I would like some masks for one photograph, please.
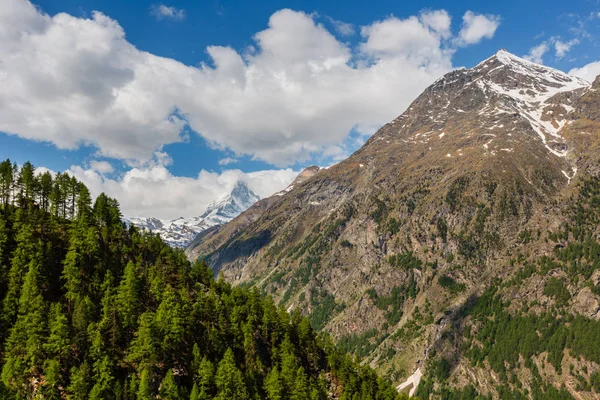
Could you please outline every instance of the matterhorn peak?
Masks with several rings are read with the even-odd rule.
[[[126,219],[127,223],[135,225],[143,229],[159,234],[165,242],[173,247],[177,247],[184,248],[200,233],[211,227],[221,225],[228,222],[244,211],[260,199],[247,185],[245,182],[237,181],[229,194],[210,204],[202,215],[188,218],[181,217],[171,220],[161,220],[154,218],[132,218]]]

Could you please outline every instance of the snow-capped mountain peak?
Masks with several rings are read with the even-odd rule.
[[[590,83],[582,79],[571,76],[561,71],[526,60],[501,49],[495,54],[472,68],[456,70],[437,80],[426,92],[430,102],[441,104],[440,110],[436,110],[431,107],[426,111],[440,125],[454,115],[469,114],[480,123],[482,129],[489,130],[502,129],[507,135],[521,123],[526,123],[549,153],[562,158],[566,157],[568,149],[561,132],[569,119],[568,115],[573,109],[572,105],[574,100],[591,87]],[[515,119],[510,116],[520,116]],[[517,140],[516,136],[510,140]]]
[[[125,222],[135,225],[140,228],[148,230],[154,233],[158,233],[165,242],[173,247],[185,248],[198,234],[211,227],[227,223],[260,199],[260,197],[250,190],[244,182],[238,181],[231,192],[231,193],[216,201],[210,204],[202,215],[188,218],[181,217],[171,220],[162,220],[150,217],[146,218],[128,218]]]

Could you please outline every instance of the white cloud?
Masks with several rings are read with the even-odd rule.
[[[210,172],[203,170],[194,178],[173,176],[164,165],[157,164],[143,168],[134,168],[128,171],[121,177],[112,179],[105,176],[94,168],[85,169],[79,166],[72,166],[68,172],[83,182],[90,190],[94,197],[103,192],[119,201],[123,215],[127,216],[152,217],[163,219],[173,219],[181,216],[186,217],[201,215],[211,202],[230,193],[235,184],[239,180],[246,182],[250,188],[262,198],[270,195],[285,188],[297,176],[298,172],[291,169],[273,170],[268,170],[246,173],[236,169],[228,170],[218,173]]]
[[[181,9],[171,6],[167,6],[163,4],[155,4],[150,7],[150,13],[159,20],[165,19],[169,19],[175,21],[180,21],[185,19],[186,15],[185,10]]]
[[[329,20],[332,24],[337,32],[342,36],[351,36],[355,34],[356,32],[353,24],[344,22],[342,21],[336,20],[330,17],[328,17]]]
[[[597,61],[590,63],[579,68],[574,68],[569,71],[569,75],[576,76],[584,79],[589,82],[593,82],[600,74],[600,61]]]
[[[531,48],[528,54],[523,56],[523,58],[536,63],[541,64],[543,63],[543,57],[545,53],[549,50],[549,47],[547,43],[543,42],[542,43],[538,45]]]
[[[0,130],[29,139],[52,142],[58,147],[73,149],[85,144],[97,147],[101,156],[124,159],[131,165],[140,165],[166,144],[183,141],[182,131],[186,123],[214,147],[282,166],[317,157],[326,149],[342,144],[353,129],[366,134],[399,115],[422,90],[442,74],[452,69],[450,42],[447,26],[450,18],[444,11],[430,11],[404,19],[392,17],[361,28],[361,42],[356,48],[340,42],[311,15],[286,9],[275,13],[269,18],[268,28],[256,34],[254,49],[242,54],[229,47],[209,46],[207,52],[213,62],[196,67],[138,50],[126,40],[122,27],[116,21],[96,11],[91,19],[77,18],[63,13],[50,17],[25,0],[4,0],[0,12]],[[469,13],[462,32],[467,44],[492,35],[498,18]],[[486,29],[478,28],[484,20]]]
[[[90,169],[91,169],[101,174],[110,174],[114,172],[114,168],[109,162],[105,161],[91,161],[90,164]]]
[[[435,32],[439,33],[441,37],[445,39],[449,38],[452,34],[450,29],[451,27],[451,18],[446,10],[430,10],[422,13],[420,18],[424,25],[430,28]]]
[[[573,39],[567,42],[564,42],[557,38],[554,42],[555,50],[555,54],[558,59],[562,58],[570,51],[571,47],[579,43],[579,39]]]
[[[435,69],[451,69],[450,53],[444,50],[442,44],[443,33],[433,28],[430,24],[432,20],[432,11],[419,17],[413,16],[403,20],[392,16],[382,21],[376,22],[361,29],[361,35],[366,39],[361,45],[361,50],[367,55],[383,60],[403,59],[411,65],[420,66],[431,66]]]
[[[461,45],[467,45],[479,43],[484,38],[490,39],[494,36],[495,32],[500,24],[500,17],[496,15],[491,15],[477,14],[471,11],[467,11],[463,16],[463,21],[461,29],[458,36],[458,43]]]
[[[218,162],[219,165],[227,165],[237,163],[238,161],[237,159],[229,157],[225,157],[227,158],[220,159]]]

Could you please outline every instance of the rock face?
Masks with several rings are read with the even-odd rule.
[[[559,227],[564,220],[564,199],[577,191],[577,182],[598,172],[600,133],[596,115],[600,105],[597,89],[587,82],[547,67],[528,62],[502,50],[473,68],[454,71],[437,80],[416,99],[404,113],[374,134],[361,149],[344,161],[292,185],[287,190],[258,203],[227,224],[202,235],[186,250],[191,258],[202,257],[230,281],[256,286],[287,306],[308,314],[315,327],[330,331],[345,348],[357,354],[400,384],[419,368],[427,370],[427,360],[445,336],[462,321],[462,309],[499,278],[507,279],[519,270],[510,259],[519,252],[538,256],[552,253],[554,244],[541,234]],[[486,374],[461,364],[459,369],[472,378],[459,377],[476,386]],[[586,312],[595,307],[594,294],[584,292],[575,304]],[[510,296],[526,299],[528,293],[544,292],[544,276],[538,289],[515,290]]]
[[[126,222],[160,235],[163,240],[172,247],[186,248],[198,234],[205,231],[210,228],[222,225],[230,221],[248,208],[260,199],[255,193],[250,190],[246,184],[240,181],[235,186],[230,194],[215,202],[209,205],[204,213],[200,216],[188,218],[181,217],[173,220],[162,220],[155,218],[127,218]]]

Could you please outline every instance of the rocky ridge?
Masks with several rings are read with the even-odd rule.
[[[546,287],[556,285],[550,270],[540,267],[528,277],[515,281],[526,261],[556,256],[578,237],[555,234],[570,221],[572,200],[594,191],[583,188],[600,175],[599,162],[600,124],[597,111],[600,107],[598,79],[592,84],[553,69],[534,64],[502,50],[475,67],[451,72],[429,86],[401,116],[381,128],[363,147],[346,160],[320,172],[264,203],[260,202],[229,223],[199,238],[186,251],[191,258],[203,257],[230,281],[258,287],[291,309],[297,308],[309,315],[314,326],[331,332],[344,348],[357,354],[400,385],[419,368],[426,378],[420,390],[438,395],[451,375],[452,387],[473,386],[478,392],[498,398],[504,385],[511,390],[534,389],[534,378],[516,377],[522,388],[505,382],[490,361],[475,366],[464,353],[461,332],[468,330],[474,336],[481,327],[468,317],[468,310],[488,291],[513,304],[511,313],[523,313],[519,307],[533,307],[542,316],[558,306]],[[596,318],[598,299],[591,276],[575,279],[567,272],[554,272],[574,299],[560,305],[561,314]],[[564,389],[572,395],[582,391],[555,372],[557,363],[541,376],[537,384],[545,394]],[[441,356],[448,364],[448,376],[434,376]],[[588,383],[598,364],[590,363],[590,374],[581,372]],[[599,240],[597,224],[589,233]],[[498,279],[511,283],[498,289]]]

